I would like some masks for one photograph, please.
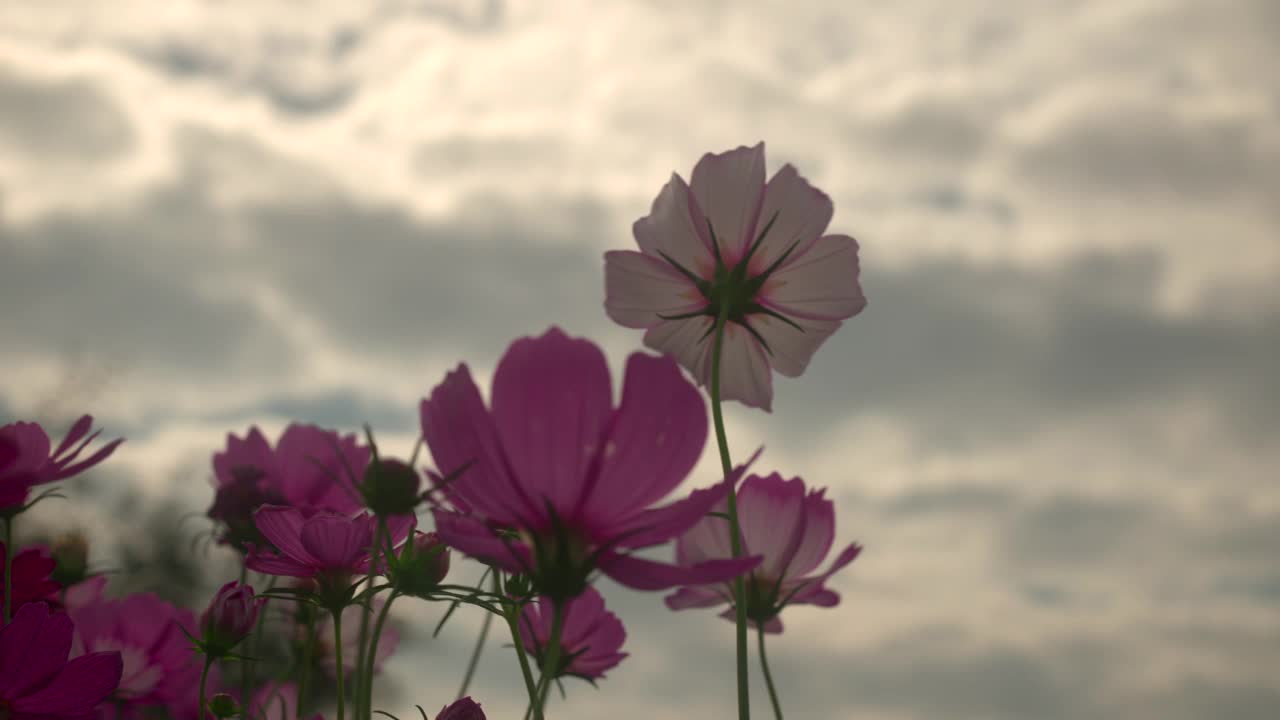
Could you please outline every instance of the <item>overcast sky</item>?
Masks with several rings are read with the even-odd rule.
[[[633,247],[630,229],[674,170],[687,176],[700,154],[765,140],[770,171],[789,161],[835,201],[834,231],[859,237],[868,308],[830,340],[801,379],[777,381],[773,414],[729,407],[734,454],[767,446],[758,469],[802,476],[837,500],[837,543],[860,540],[867,552],[831,584],[845,596],[838,609],[793,609],[770,649],[788,718],[799,720],[1273,719],[1280,702],[1280,283],[1280,4],[1270,0],[931,0],[799,2],[542,2],[14,2],[0,6],[0,421],[38,417],[63,425],[84,410],[128,441],[99,476],[202,511],[209,504],[209,457],[228,433],[257,423],[273,434],[293,419],[353,430],[368,420],[393,452],[412,447],[418,402],[457,362],[467,362],[483,384],[509,341],[556,324],[605,346],[616,376],[641,334],[610,324],[603,312],[602,252]],[[732,716],[732,626],[707,614],[666,612],[659,596],[602,588],[631,631],[628,659],[597,690],[575,683],[553,714],[566,720],[668,720]],[[449,700],[480,618],[465,615],[434,644],[418,639],[387,666],[401,692],[384,704],[403,719]],[[514,664],[496,634],[473,694],[500,720],[523,710]],[[90,509],[64,505],[44,517],[103,523]],[[406,627],[431,622],[438,613],[401,604]],[[689,487],[717,479],[710,446]]]

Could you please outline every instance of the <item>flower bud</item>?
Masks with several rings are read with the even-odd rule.
[[[413,514],[419,501],[420,478],[417,472],[410,466],[397,460],[388,459],[371,462],[367,468],[360,489],[367,507],[376,515],[381,516]]]
[[[255,597],[253,588],[233,581],[222,586],[201,618],[201,626],[204,632],[202,644],[207,654],[217,656],[225,655],[248,635],[255,627],[261,609],[267,598]]]
[[[413,540],[405,545],[399,557],[394,561],[392,571],[392,580],[398,590],[402,593],[420,597],[424,597],[438,586],[448,573],[450,565],[450,554],[448,549],[440,540],[436,532],[424,533],[415,533]]]
[[[480,705],[467,696],[456,701],[444,709],[436,716],[435,720],[487,720],[485,715]]]
[[[239,714],[239,709],[236,702],[232,696],[226,693],[218,693],[208,700],[208,708],[211,714],[220,719],[234,717]]]
[[[50,578],[64,587],[69,587],[79,583],[86,579],[88,566],[87,561],[88,548],[85,536],[77,531],[62,536],[54,542],[50,551],[56,564]]]

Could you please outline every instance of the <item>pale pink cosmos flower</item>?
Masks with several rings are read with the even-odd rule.
[[[270,575],[327,580],[341,580],[368,572],[377,519],[365,513],[352,517],[329,512],[318,512],[310,515],[296,508],[267,505],[253,513],[257,529],[276,551],[252,546],[244,562],[247,568]],[[407,537],[415,522],[413,516],[392,516],[387,522],[392,546],[399,546]]]
[[[766,477],[750,476],[744,481],[737,496],[743,551],[763,555],[763,561],[746,580],[747,615],[753,627],[762,622],[766,632],[781,632],[783,625],[778,615],[787,605],[806,604],[829,607],[839,604],[839,594],[823,586],[828,578],[851,563],[863,549],[856,542],[848,545],[825,572],[815,572],[833,546],[835,518],[833,503],[824,497],[825,489],[807,491],[801,478],[786,480],[776,473]],[[721,517],[709,516],[676,540],[676,561],[686,566],[731,555],[728,523]],[[667,597],[665,602],[673,610],[713,606],[732,602],[732,589],[728,585],[684,587]],[[735,615],[732,607],[721,616],[734,621]]]
[[[694,467],[706,440],[707,420],[704,401],[670,358],[633,354],[627,363],[620,405],[614,407],[609,370],[602,351],[589,341],[571,338],[555,327],[540,337],[515,340],[500,361],[492,380],[491,409],[486,408],[465,364],[450,373],[421,405],[422,433],[439,469],[447,476],[461,471],[449,486],[447,496],[468,513],[435,510],[436,528],[441,539],[458,550],[512,572],[529,572],[539,593],[566,600],[582,592],[595,569],[635,589],[656,590],[683,584],[727,580],[754,565],[757,558],[715,560],[700,566],[678,567],[621,552],[661,544],[689,528],[723,497],[742,469],[729,480],[662,507],[650,507],[674,490]]]
[[[50,440],[44,429],[37,423],[21,422],[0,426],[0,514],[17,510],[25,503],[31,487],[69,478],[107,459],[124,440],[118,439],[107,443],[87,458],[76,462],[81,452],[100,434],[101,430],[89,434],[94,418],[86,414],[79,418],[56,449],[50,454]]]
[[[819,346],[848,318],[860,312],[867,304],[859,284],[858,244],[851,236],[823,235],[834,211],[829,197],[811,185],[788,163],[766,183],[764,143],[719,154],[705,154],[695,167],[689,185],[675,173],[653,203],[650,214],[634,223],[633,234],[641,251],[610,251],[605,254],[606,312],[612,320],[628,327],[646,329],[644,344],[676,358],[702,384],[709,384],[713,325],[722,309],[728,316],[722,355],[721,397],[770,411],[772,398],[772,369],[789,378],[801,375]]]
[[[565,605],[557,667],[554,671],[554,677],[571,676],[592,680],[603,678],[605,672],[617,666],[629,653],[619,652],[627,637],[623,624],[615,614],[606,610],[603,598],[595,588],[588,588],[585,592]],[[548,652],[553,618],[553,603],[544,597],[525,606],[521,616],[521,638],[526,649],[536,660],[538,667],[543,667]]]

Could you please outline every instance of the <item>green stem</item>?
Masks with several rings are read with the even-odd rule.
[[[367,646],[373,595],[370,595],[370,609],[361,608],[361,619],[358,645],[356,687],[356,712],[357,720],[364,720],[372,715],[372,699],[366,694],[372,680],[363,675],[368,653]],[[373,587],[376,574],[379,552],[381,548],[383,521],[375,527],[369,567],[365,589]]]
[[[373,680],[377,655],[377,649],[382,631],[392,603],[399,593],[393,588],[377,618],[370,641],[370,646],[366,654],[366,664],[363,670],[364,696],[366,700],[366,716],[371,718],[372,714]]]
[[[520,615],[520,606],[505,606],[504,611],[504,617],[507,622],[512,637],[530,702],[531,708],[537,705],[537,690],[534,683],[526,652],[521,637],[518,622]]]
[[[306,707],[309,703],[310,677],[314,660],[316,638],[315,615],[315,607],[308,608],[309,614],[308,618],[302,658],[299,682],[298,709],[298,717],[304,717]]]
[[[339,608],[331,611],[334,629],[334,648],[336,668],[337,694],[338,711],[337,720],[345,720],[345,702],[344,673],[342,651],[341,622],[342,609]]]
[[[492,621],[493,616],[490,612],[485,614],[481,630],[464,675],[461,687],[457,695],[458,700],[465,697],[468,689],[477,667]],[[495,572],[494,583],[494,590],[496,594],[499,590],[498,579]]]
[[[763,623],[758,626],[758,634],[759,644],[758,649],[762,671],[763,673],[776,720],[783,720],[783,715],[767,659],[765,647],[765,633]]]
[[[539,681],[539,690],[536,717],[543,718],[546,700],[551,685],[555,679],[561,652],[561,639],[564,617],[564,607],[558,602],[553,604],[553,615],[550,635]]]
[[[206,656],[200,680],[198,702],[198,711],[197,720],[205,720],[206,716],[205,709],[206,704],[205,700],[207,677],[213,661],[212,657]]]
[[[720,391],[721,359],[724,333],[727,320],[727,305],[721,309],[716,322],[712,352],[710,388],[714,426],[723,472],[727,480],[733,470],[722,415]],[[736,659],[739,720],[750,719],[747,658],[748,646],[744,579],[740,575],[732,581],[736,620]],[[735,489],[731,484],[726,497],[730,528],[730,538],[732,558],[742,557],[742,550]]]
[[[11,619],[13,582],[12,561],[15,554],[13,547],[13,529],[14,517],[10,516],[4,519],[5,526],[4,539],[4,557],[3,562],[4,580],[3,590],[4,592],[2,621],[0,625],[7,625]]]

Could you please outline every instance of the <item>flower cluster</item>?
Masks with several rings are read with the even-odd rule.
[[[832,202],[787,164],[766,182],[762,144],[702,157],[688,183],[675,174],[633,229],[639,250],[605,253],[605,312],[622,326],[645,329],[644,343],[662,354],[633,353],[625,361],[617,398],[607,358],[599,345],[556,328],[514,341],[497,361],[486,398],[462,362],[419,401],[420,437],[431,463],[382,457],[368,428],[362,437],[303,423],[289,424],[272,444],[257,426],[232,435],[212,457],[213,499],[206,513],[214,536],[237,561],[241,578],[220,585],[200,616],[150,593],[126,594],[90,569],[88,541],[73,534],[53,547],[0,544],[4,624],[0,628],[0,720],[227,718],[373,720],[375,677],[400,644],[391,609],[396,600],[445,604],[444,621],[462,606],[502,619],[510,633],[533,719],[544,720],[550,687],[569,677],[597,683],[623,663],[627,631],[594,583],[603,575],[634,591],[670,590],[665,603],[674,610],[725,605],[738,630],[739,708],[746,714],[745,631],[752,625],[764,636],[782,631],[781,615],[789,605],[835,606],[841,598],[827,583],[862,551],[851,543],[822,571],[835,539],[835,504],[799,478],[747,473],[760,454],[733,466],[719,405],[727,399],[769,411],[773,405],[772,372],[798,377],[821,345],[865,304],[858,280],[857,244],[850,236],[826,234]],[[117,439],[78,459],[98,435],[85,414],[54,449],[41,425],[24,421],[0,427],[0,518],[8,539],[20,514],[54,490],[32,498],[32,489],[70,477],[105,461],[122,442]],[[485,712],[466,692],[477,657],[471,658],[459,697],[442,708],[435,720],[484,720]],[[697,489],[684,489],[704,453],[711,420],[722,470]],[[477,582],[461,585],[449,577],[461,557],[486,566]],[[653,549],[674,548],[671,562],[655,558]],[[766,673],[773,709],[782,717],[774,686]]]

